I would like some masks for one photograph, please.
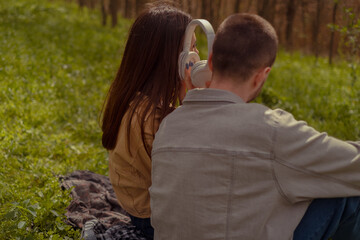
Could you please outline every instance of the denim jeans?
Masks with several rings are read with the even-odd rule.
[[[131,219],[132,224],[139,230],[143,233],[147,240],[153,240],[154,236],[154,231],[153,227],[152,227],[150,222],[150,218],[138,218],[133,216],[129,214]]]
[[[360,197],[351,197],[349,198],[316,199],[315,199],[310,205],[301,221],[295,230],[293,240],[327,240],[330,238],[333,240],[360,240]],[[146,218],[144,219],[135,217],[130,215],[131,220],[133,225],[143,233],[147,239],[152,240],[154,236],[154,230],[150,223],[150,218]]]
[[[330,238],[333,240],[356,240],[360,239],[360,197],[351,197],[349,198],[316,199],[310,204],[310,205],[301,221],[294,232],[294,240],[327,240]]]

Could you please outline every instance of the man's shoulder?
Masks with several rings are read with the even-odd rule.
[[[280,122],[282,119],[287,118],[293,118],[293,115],[285,110],[279,108],[273,109],[268,108],[265,112],[265,116],[270,119],[275,120],[273,121]]]
[[[204,106],[204,108],[197,106],[197,107],[182,105],[177,108],[171,113],[165,117],[165,121],[167,120],[179,122],[182,119],[186,119],[199,113],[202,115],[218,116],[220,113],[227,117],[233,117],[237,119],[237,120],[242,119],[255,118],[261,121],[263,120],[278,123],[288,118],[292,118],[293,120],[293,115],[285,110],[277,108],[278,109],[272,109],[262,104],[256,103],[233,103],[235,104],[213,105],[212,107],[216,108],[217,111],[209,111],[210,108]]]

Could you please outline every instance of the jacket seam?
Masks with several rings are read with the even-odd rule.
[[[221,104],[228,103],[232,103],[237,104],[235,103],[240,103],[242,102],[237,102],[230,99],[225,99],[219,100],[213,99],[209,99],[203,100],[205,99],[193,99],[189,100],[183,101],[183,103],[190,104],[194,104],[198,103],[209,104],[217,103]]]
[[[311,175],[319,177],[336,182],[341,184],[346,185],[353,188],[360,189],[360,186],[346,182],[336,178],[326,175],[317,173],[307,169],[300,167],[297,166],[287,162],[281,159],[282,160],[274,160],[275,162],[293,170]]]
[[[222,149],[208,148],[203,148],[183,147],[166,147],[162,148],[159,148],[155,150],[152,151],[152,156],[153,156],[159,153],[166,152],[183,152],[200,153],[198,152],[207,153],[219,153],[226,154],[234,156],[238,155],[257,156],[261,156],[265,159],[258,159],[260,160],[267,161],[266,159],[269,158],[269,153],[265,152],[245,151],[226,150]]]
[[[346,182],[336,178],[330,176],[317,173],[302,167],[297,166],[292,164],[281,158],[280,158],[275,154],[275,150],[273,150],[273,157],[272,161],[282,165],[295,171],[301,172],[307,174],[325,179],[348,186],[353,188],[360,189],[360,186]],[[276,128],[275,130],[274,139],[273,143],[274,143],[273,148],[275,145],[277,135]],[[279,182],[278,182],[275,171],[275,166],[273,166],[274,172],[274,176],[279,185],[280,188],[281,186]],[[274,120],[275,123],[278,127],[279,123],[277,120],[276,120]],[[287,196],[287,200],[289,201],[289,199]],[[279,114],[282,115],[282,113]]]
[[[272,143],[273,143],[272,145],[270,157],[271,163],[271,167],[273,180],[278,191],[280,195],[285,200],[289,203],[291,203],[290,199],[287,196],[281,187],[281,185],[278,179],[275,169],[274,162],[276,162],[275,144],[277,140],[277,128],[273,126],[272,129],[273,127]],[[274,120],[275,124],[278,124],[278,121]]]
[[[135,215],[129,211],[138,213],[136,217],[149,217],[150,215],[150,209],[147,209],[144,214],[144,211],[139,211],[137,207],[136,206],[135,202],[135,198],[133,194],[132,194],[128,191],[128,187],[122,187],[122,188],[127,194],[131,199],[132,205],[134,211],[130,210],[131,211],[127,210],[130,214]],[[120,171],[121,172],[118,168],[114,167],[114,172],[117,176],[116,182],[118,187],[122,186],[121,185],[120,182],[121,175]],[[118,202],[120,202],[119,199]]]
[[[227,205],[226,221],[225,230],[225,240],[229,238],[228,233],[229,235],[230,230],[229,229],[230,216],[232,200],[233,185],[234,173],[234,167],[235,157],[236,156],[232,155],[231,160],[230,177],[230,182],[228,194]]]

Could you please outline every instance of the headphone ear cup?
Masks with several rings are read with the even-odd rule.
[[[211,80],[212,74],[207,64],[207,60],[202,60],[195,63],[191,70],[191,76],[192,84],[196,87],[200,87],[202,88],[206,87],[205,83]]]
[[[186,64],[190,62],[190,61],[195,63],[200,61],[200,57],[199,56],[196,52],[188,51],[184,51],[180,53],[179,58],[178,65],[179,71],[179,75],[182,81],[183,80],[185,79],[185,74]]]
[[[185,75],[186,63],[187,57],[189,54],[189,52],[187,51],[182,51],[179,56],[178,67],[179,75],[181,80],[184,80],[185,79]]]

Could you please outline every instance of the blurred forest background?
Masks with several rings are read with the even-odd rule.
[[[99,125],[99,115],[107,92],[121,61],[131,24],[136,16],[149,1],[138,0],[0,0],[0,216],[0,239],[35,240],[80,239],[80,229],[67,224],[65,213],[71,199],[69,192],[60,188],[58,179],[76,170],[87,170],[104,175],[108,173],[108,154],[101,144],[101,129]],[[233,12],[250,12],[259,14],[274,24],[280,38],[281,48],[266,85],[256,101],[272,108],[281,108],[293,114],[296,119],[303,120],[316,129],[343,140],[360,140],[360,72],[359,65],[360,41],[360,0],[192,0],[178,0],[176,4],[196,18],[207,18],[213,25],[215,30],[221,21]],[[200,34],[198,40],[200,53],[206,52],[202,45],[206,39]],[[329,57],[335,60],[329,65]]]
[[[263,17],[273,24],[278,34],[281,46],[289,51],[300,50],[305,53],[314,54],[316,57],[320,55],[328,57],[331,64],[334,55],[344,55],[359,56],[360,14],[360,0],[199,0],[195,1],[187,0],[174,0],[173,3],[178,7],[191,14],[193,18],[203,18],[209,20],[213,25],[215,30],[220,23],[228,16],[233,13],[242,12],[254,13]],[[65,0],[68,1],[77,1],[80,7],[97,8],[102,12],[102,25],[110,24],[116,27],[118,20],[118,14],[125,18],[135,18],[148,2],[154,2],[154,0]]]

